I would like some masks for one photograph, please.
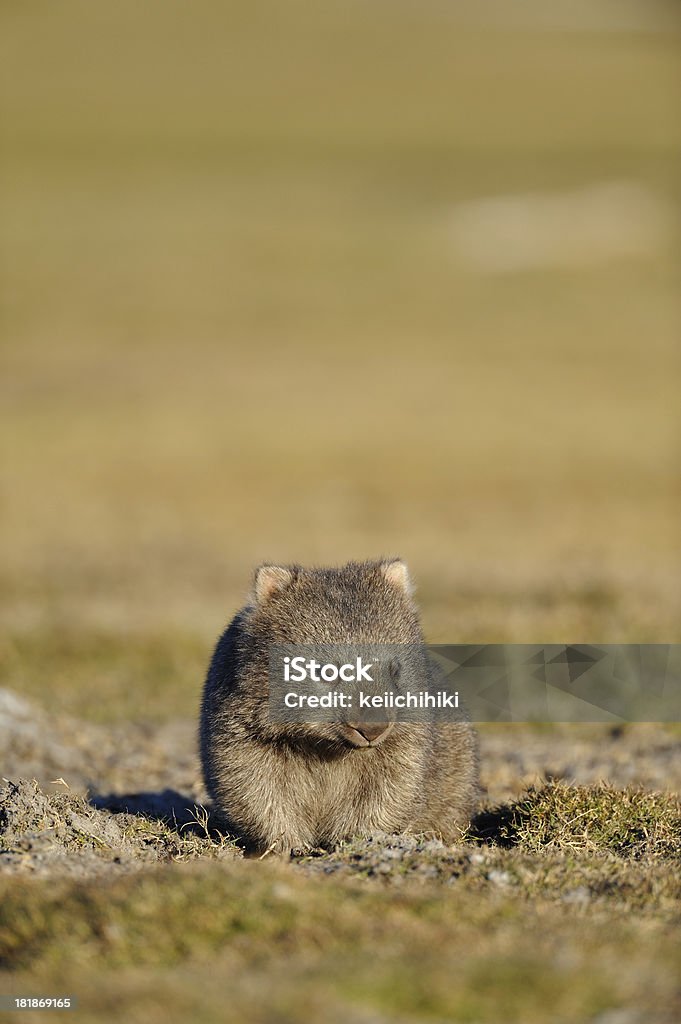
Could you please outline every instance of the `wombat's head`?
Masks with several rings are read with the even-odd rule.
[[[338,569],[306,569],[299,566],[264,565],[256,569],[251,606],[247,609],[244,624],[251,643],[251,656],[259,660],[259,675],[262,680],[272,646],[305,645],[405,645],[405,650],[424,643],[416,609],[412,599],[412,589],[406,565],[399,559],[351,564]],[[369,717],[350,710],[334,712],[334,720],[312,723],[265,723],[268,708],[263,704],[258,715],[262,729],[270,739],[281,739],[294,744],[321,747],[367,748],[379,745],[399,727],[387,720],[362,720]],[[380,686],[391,685],[391,680],[384,677]]]

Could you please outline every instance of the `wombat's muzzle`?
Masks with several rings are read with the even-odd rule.
[[[388,733],[391,730],[393,723],[389,722],[354,722],[350,723],[345,723],[348,736],[348,738],[353,745],[360,747],[371,745],[377,745]]]

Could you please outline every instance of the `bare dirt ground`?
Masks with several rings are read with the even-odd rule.
[[[241,855],[238,846],[210,831],[209,803],[203,790],[196,753],[195,727],[192,721],[175,721],[160,725],[130,723],[105,726],[44,712],[38,705],[6,689],[0,691],[0,773],[4,781],[0,796],[0,870],[39,875],[56,873],[79,877],[129,871],[158,861]],[[665,727],[647,724],[634,726],[557,726],[544,730],[516,725],[484,727],[481,734],[482,779],[485,805],[494,806],[516,799],[528,788],[556,781],[585,785],[607,782],[618,788],[639,786],[651,791],[681,792],[681,762],[679,736]],[[390,836],[372,841],[383,849],[390,847]]]

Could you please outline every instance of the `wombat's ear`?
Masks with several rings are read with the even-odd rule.
[[[404,592],[407,596],[411,596],[413,591],[413,587],[406,564],[400,559],[397,559],[381,563],[381,571],[388,582]]]
[[[264,604],[275,594],[281,591],[290,584],[293,578],[292,571],[284,567],[272,565],[262,565],[255,571],[254,586],[255,601],[259,604]]]

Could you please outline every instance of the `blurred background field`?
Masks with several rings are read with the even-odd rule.
[[[675,7],[654,2],[537,4],[297,2],[97,4],[70,1],[3,4],[2,51],[2,549],[3,683],[52,707],[100,720],[193,716],[211,643],[247,593],[253,565],[265,559],[319,563],[398,553],[411,564],[430,641],[642,642],[679,640],[679,186],[681,37]]]

